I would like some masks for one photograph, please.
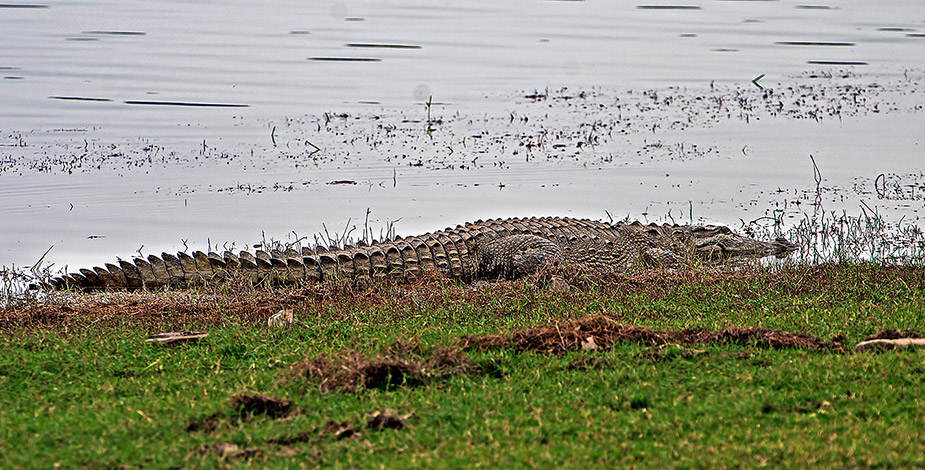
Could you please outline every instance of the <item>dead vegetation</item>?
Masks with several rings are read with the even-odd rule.
[[[909,266],[867,266],[862,264],[846,269],[837,265],[794,267],[776,270],[748,266],[732,272],[707,266],[674,271],[646,270],[630,273],[572,274],[564,279],[571,288],[564,292],[552,284],[553,279],[546,274],[513,281],[466,283],[438,277],[407,281],[384,280],[364,283],[345,280],[327,283],[273,288],[230,282],[186,290],[82,293],[50,293],[44,298],[24,299],[1,308],[0,333],[10,334],[52,330],[67,333],[103,328],[136,328],[149,331],[207,330],[233,323],[266,324],[267,319],[281,310],[291,309],[296,318],[312,317],[332,321],[350,319],[357,310],[383,312],[380,321],[400,320],[408,310],[425,311],[463,304],[478,308],[520,303],[526,310],[550,299],[582,306],[597,301],[623,303],[645,298],[655,301],[674,298],[681,289],[688,295],[697,297],[697,291],[721,286],[726,296],[744,302],[770,294],[785,296],[822,295],[841,285],[849,289],[861,286],[901,284],[913,289],[925,289],[925,268]]]
[[[697,344],[741,344],[773,349],[796,348],[814,351],[841,351],[845,348],[840,343],[827,341],[802,333],[788,333],[765,328],[753,327],[728,328],[715,332],[699,328],[674,331],[657,331],[640,326],[620,324],[602,316],[592,316],[565,323],[554,323],[535,328],[516,331],[509,334],[493,335],[476,335],[463,337],[458,344],[463,349],[478,350],[508,348],[518,351],[560,355],[571,351],[603,349],[620,342],[637,342],[653,346],[675,343],[690,345]]]
[[[692,329],[659,331],[634,325],[624,325],[600,316],[591,316],[568,322],[554,322],[540,327],[517,330],[507,334],[463,336],[452,346],[436,345],[428,352],[424,353],[420,344],[408,342],[396,342],[382,355],[368,356],[349,349],[300,361],[292,366],[293,377],[303,377],[323,391],[356,392],[368,389],[392,390],[402,387],[421,386],[452,375],[463,374],[497,375],[489,364],[476,364],[464,351],[479,351],[504,348],[518,351],[560,356],[569,352],[604,350],[617,343],[634,342],[652,346],[654,350],[670,344],[686,345],[735,344],[774,349],[800,349],[824,353],[843,353],[846,348],[838,341],[827,341],[802,333],[789,333],[765,328],[751,327],[728,328],[715,332],[702,329]],[[577,369],[593,369],[607,366],[608,361],[587,355],[568,366]],[[656,352],[643,359],[661,359],[660,355]],[[682,355],[694,353],[682,351]]]
[[[296,363],[293,367],[294,375],[303,377],[316,384],[321,391],[333,391],[352,392],[365,389],[375,389],[388,390],[406,386],[420,386],[448,375],[463,373],[476,372],[480,369],[464,354],[456,348],[437,345],[428,353],[421,353],[420,345],[406,342],[396,342],[384,355],[372,357],[347,349],[334,356],[323,355]]]

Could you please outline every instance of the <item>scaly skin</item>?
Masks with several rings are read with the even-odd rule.
[[[84,269],[50,281],[54,288],[103,289],[126,289],[174,287],[180,288],[218,280],[232,273],[243,276],[253,282],[289,283],[303,281],[322,281],[334,278],[416,278],[433,271],[462,280],[513,278],[529,274],[547,266],[570,265],[589,270],[622,270],[639,263],[675,266],[691,255],[707,260],[720,260],[736,256],[750,257],[785,256],[798,247],[783,239],[765,243],[739,235],[723,226],[644,225],[638,222],[610,224],[593,220],[548,217],[544,218],[519,218],[479,221],[422,235],[335,249],[310,249],[232,254],[228,251],[223,254],[201,252],[154,255],[129,262],[120,260],[118,265],[106,263],[105,268]]]

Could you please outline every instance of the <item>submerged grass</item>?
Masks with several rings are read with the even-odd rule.
[[[913,467],[925,465],[921,455],[925,376],[920,352],[854,353],[852,345],[886,328],[925,333],[925,267],[858,263],[742,269],[732,274],[705,267],[681,271],[571,277],[566,293],[550,287],[549,279],[538,277],[511,282],[465,284],[437,277],[410,283],[353,284],[349,282],[277,289],[227,284],[187,291],[126,294],[63,295],[6,306],[0,320],[0,468],[109,468],[218,467],[222,468],[363,467],[638,467]],[[735,341],[688,341],[679,330],[705,338],[731,327],[757,327],[806,335],[847,348],[777,347],[755,336]],[[211,334],[198,342],[169,347],[144,344],[147,334],[171,330],[205,330]],[[267,328],[265,319],[282,309],[292,309],[296,319],[289,328]],[[664,336],[620,339],[621,325],[635,325]],[[552,347],[519,348],[517,339],[543,339]],[[493,347],[472,347],[475,337]]]

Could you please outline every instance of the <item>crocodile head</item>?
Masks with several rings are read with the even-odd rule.
[[[703,227],[692,227],[689,237],[695,250],[702,258],[714,260],[740,256],[745,257],[758,257],[775,256],[779,258],[784,258],[790,253],[797,250],[799,246],[783,238],[778,238],[772,242],[763,242],[735,233],[727,227],[709,226]]]

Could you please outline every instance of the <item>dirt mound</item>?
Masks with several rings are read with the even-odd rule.
[[[332,358],[325,356],[319,356],[299,366],[303,375],[311,380],[318,382],[319,388],[323,391],[339,390],[344,391],[354,391],[365,388],[390,389],[403,385],[417,385],[424,382],[426,375],[422,365],[397,358],[388,357],[382,358],[371,358],[351,350],[346,350],[342,355]]]
[[[342,391],[349,392],[365,389],[376,389],[389,390],[403,386],[418,386],[445,375],[473,371],[477,369],[466,355],[455,348],[438,345],[428,354],[420,353],[421,347],[417,343],[397,342],[390,346],[385,355],[370,357],[348,349],[335,357],[321,355],[309,360],[298,363],[293,367],[296,373],[318,383],[321,391]]]
[[[554,355],[562,355],[570,351],[605,349],[619,342],[637,342],[652,346],[661,346],[669,344],[737,344],[776,349],[795,348],[813,351],[842,352],[845,347],[839,342],[830,342],[804,333],[789,333],[761,327],[735,327],[714,332],[703,329],[693,329],[658,331],[645,327],[620,324],[602,316],[589,316],[575,321],[563,323],[556,322],[539,327],[518,330],[508,334],[463,336],[452,346],[436,345],[428,352],[423,352],[420,343],[398,341],[392,344],[383,355],[367,356],[346,348],[335,355],[322,355],[296,363],[293,367],[294,375],[316,383],[321,391],[355,392],[364,389],[390,390],[406,386],[419,386],[448,375],[471,373],[498,376],[491,363],[476,364],[462,351],[471,350],[508,349]],[[576,369],[600,368],[606,361],[573,364]]]
[[[196,432],[200,431],[209,432],[216,430],[223,416],[244,421],[256,416],[264,416],[274,419],[284,418],[294,414],[297,410],[289,400],[274,398],[260,393],[243,392],[233,394],[228,404],[229,412],[219,410],[201,419],[188,422],[186,429],[190,432]]]
[[[411,416],[400,416],[391,410],[385,409],[387,410],[377,410],[367,414],[367,429],[378,430],[390,429],[399,430],[408,426],[407,419]]]
[[[229,405],[231,409],[236,411],[240,416],[247,416],[264,415],[272,419],[275,419],[288,416],[295,411],[291,401],[283,399],[274,398],[263,394],[257,393],[242,392],[233,395]]]
[[[839,343],[826,341],[804,333],[791,333],[760,327],[733,327],[714,332],[707,332],[696,330],[684,330],[676,332],[667,332],[673,340],[681,343],[694,344],[712,343],[719,344],[752,344],[762,347],[777,349],[805,349],[814,351],[821,350],[842,350],[844,346]]]
[[[908,330],[904,331],[892,329],[886,329],[888,330],[883,330],[873,335],[866,337],[863,341],[877,340],[881,339],[890,340],[908,338],[923,338],[918,332]]]
[[[360,432],[348,421],[329,421],[324,427],[321,432],[322,436],[329,435],[333,436],[336,440],[341,440],[351,438],[360,437]]]
[[[695,344],[750,344],[777,349],[796,348],[815,351],[824,350],[840,351],[844,349],[840,343],[827,341],[802,333],[789,333],[760,327],[739,327],[713,332],[702,329],[693,329],[658,331],[634,325],[623,325],[601,316],[590,316],[566,323],[552,323],[541,327],[520,330],[504,335],[475,335],[462,337],[457,344],[460,348],[477,350],[503,348],[548,354],[561,355],[569,351],[604,348],[619,342],[638,342],[650,345],[660,345],[670,343]]]
[[[667,341],[666,335],[644,327],[619,324],[601,316],[590,316],[565,324],[553,323],[539,327],[515,331],[508,335],[475,335],[462,337],[458,344],[463,349],[485,349],[508,348],[517,350],[555,354],[562,354],[569,350],[593,349],[591,343],[600,348],[605,348],[616,342],[628,342],[633,341],[654,344],[661,344]]]

